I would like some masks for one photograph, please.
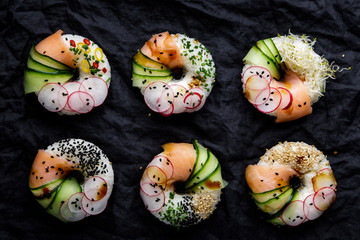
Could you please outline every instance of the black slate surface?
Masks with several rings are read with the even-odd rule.
[[[0,239],[358,239],[360,232],[358,225],[360,212],[359,202],[360,162],[360,113],[359,109],[360,95],[359,63],[360,45],[360,4],[357,0],[339,1],[213,1],[83,1],[77,0],[69,1],[55,0],[47,1],[16,0],[0,2],[0,177]],[[336,78],[328,81],[326,94],[314,106],[313,114],[297,121],[277,125],[268,117],[256,111],[242,95],[240,81],[242,65],[241,61],[248,50],[257,40],[288,33],[289,29],[296,34],[305,34],[317,39],[315,51],[342,67],[351,66],[351,70],[338,73]],[[319,219],[295,228],[276,228],[261,221],[249,196],[244,177],[245,165],[256,163],[261,154],[280,141],[302,141],[314,145],[328,156],[338,182],[337,201]],[[60,28],[67,33],[82,35],[98,43],[103,49],[110,61],[112,69],[112,82],[109,95],[105,103],[88,114],[70,117],[47,112],[38,103],[34,95],[23,96],[23,70],[31,45],[46,37]],[[139,195],[139,182],[142,170],[157,153],[161,152],[161,145],[169,141],[188,142],[194,138],[211,149],[221,161],[224,177],[230,184],[224,189],[221,202],[211,218],[194,227],[178,230],[165,225],[154,219],[144,207]],[[101,147],[113,163],[115,174],[115,187],[107,208],[104,213],[73,224],[64,224],[43,211],[33,198],[28,188],[28,175],[37,150],[61,139],[70,137],[83,138]],[[173,33],[183,33],[196,38],[208,47],[212,54],[217,68],[217,81],[205,106],[200,112],[164,117],[150,112],[146,106],[139,91],[131,86],[131,57],[153,34],[167,30]]]

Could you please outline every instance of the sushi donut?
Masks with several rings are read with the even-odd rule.
[[[24,86],[25,94],[34,93],[36,94],[41,105],[51,112],[57,112],[61,114],[71,115],[87,113],[104,102],[107,96],[111,78],[111,69],[106,56],[101,48],[95,43],[87,38],[78,35],[64,34],[62,30],[59,30],[43,40],[35,46],[32,46],[27,62],[24,74]]]
[[[165,116],[186,112],[194,112],[200,110],[203,106],[212,89],[215,79],[215,65],[209,50],[197,40],[189,37],[184,34],[171,34],[168,32],[162,32],[151,37],[136,54],[132,60],[133,71],[132,74],[132,85],[139,88],[144,97],[145,102],[150,109]]]
[[[81,139],[66,139],[54,143],[45,149],[39,150],[32,165],[29,180],[29,185],[30,189],[37,201],[48,213],[65,222],[72,222],[79,221],[88,216],[98,214],[106,209],[107,203],[112,191],[114,182],[114,175],[111,162],[99,147],[91,143]]]
[[[329,78],[335,78],[335,72],[327,60],[316,53],[313,48],[315,41],[304,35],[301,36],[290,34],[286,36],[280,36],[259,41],[254,45],[243,59],[244,65],[242,75],[243,90],[248,101],[254,105],[259,111],[267,114],[275,118],[277,123],[291,121],[302,117],[312,113],[312,105],[319,100],[325,91],[326,80]]]
[[[265,219],[269,222],[275,225],[280,225],[297,226],[307,221],[317,219],[323,212],[329,208],[336,198],[336,188],[337,184],[329,162],[324,154],[313,146],[300,142],[284,142],[277,145],[266,151],[257,164],[247,166],[245,173],[246,181],[251,191],[250,193],[255,203],[260,210],[265,213]]]
[[[227,183],[222,178],[220,164],[215,156],[211,152],[194,140],[193,144],[185,143],[168,143],[162,146],[164,151],[154,157],[145,170],[140,181],[140,195],[146,208],[158,219],[167,224],[177,227],[187,227],[198,223],[202,220],[208,218],[214,211],[218,202],[220,201],[221,189],[225,187]]]

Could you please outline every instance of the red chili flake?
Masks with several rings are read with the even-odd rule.
[[[105,67],[101,70],[105,73],[107,72],[107,69]]]
[[[90,41],[89,40],[85,38],[84,41],[85,44],[90,45]]]
[[[96,62],[93,62],[93,67],[97,69],[99,66],[100,65]]]
[[[75,41],[74,40],[70,40],[70,46],[75,47],[76,47]]]

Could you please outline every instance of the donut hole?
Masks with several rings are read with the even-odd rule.
[[[71,171],[67,176],[67,178],[69,178],[73,177],[77,179],[80,184],[83,184],[85,179],[84,178],[83,174],[79,171],[75,170],[73,171]]]
[[[172,73],[174,80],[182,80],[180,79],[184,78],[184,72],[183,68],[174,68],[176,69],[172,69]]]
[[[174,185],[175,193],[182,194],[186,193],[185,192],[185,182],[175,182]]]
[[[292,188],[296,189],[300,187],[301,183],[301,181],[299,177],[295,175],[291,177],[290,178],[289,183]]]
[[[80,77],[79,69],[77,68],[78,69],[74,69],[73,72],[73,77],[69,80],[72,81],[78,81]]]

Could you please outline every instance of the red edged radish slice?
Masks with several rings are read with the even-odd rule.
[[[265,88],[267,89],[262,90],[256,97],[253,103],[252,101],[251,103],[255,105],[259,105],[263,104],[269,99],[270,95],[270,88]]]
[[[70,211],[69,208],[68,203],[69,205],[69,201],[66,201],[66,202],[62,204],[59,210],[60,214],[62,218],[69,222],[74,222],[79,221],[85,218],[87,214],[86,212],[82,210],[83,211],[74,212]]]
[[[62,85],[68,92],[68,98],[73,92],[78,91],[85,91],[85,89],[83,85],[79,82],[68,82],[63,85]],[[68,106],[68,102],[67,102],[63,110],[69,111],[71,112],[75,112]]]
[[[69,96],[68,101],[68,105],[70,108],[72,110],[78,113],[87,113],[91,111],[94,107],[95,102],[91,95],[86,92],[80,91],[75,91]]]
[[[82,203],[82,207],[87,214],[92,215],[96,215],[104,211],[106,208],[108,202],[107,199],[102,199],[98,201],[94,201],[90,200],[84,195],[81,201]]]
[[[155,112],[161,113],[167,111],[172,106],[174,98],[174,94],[172,90],[169,85],[163,82],[157,81],[150,84],[145,88],[144,93],[144,98],[145,102],[149,108]]]
[[[67,91],[64,87],[59,84],[55,83],[48,83],[41,88],[38,94],[38,100],[43,107],[52,112],[58,112],[62,110],[65,106],[67,101],[68,96],[68,92]]]
[[[170,108],[166,111],[161,113],[161,115],[166,117],[171,115],[173,113],[174,109],[174,105],[172,104]]]
[[[148,166],[145,171],[148,178],[153,182],[159,184],[166,184],[167,178],[167,177],[163,170],[161,169],[157,166]]]
[[[282,99],[281,97],[281,102],[278,108],[282,110],[284,110],[288,108],[292,105],[293,97],[290,91],[285,88],[281,87],[279,87],[276,89],[280,92]]]
[[[76,212],[83,212],[82,206],[81,202],[82,198],[84,195],[81,191],[70,196],[70,198],[68,200],[68,207],[70,211],[75,213]]]
[[[336,196],[335,190],[329,187],[325,187],[323,188],[322,188],[314,194],[313,200],[315,208],[321,211],[324,211],[328,209],[335,200]]]
[[[93,98],[95,102],[95,104],[94,106],[96,107],[102,104],[105,100],[108,94],[108,86],[107,84],[102,78],[98,77],[87,77],[89,78],[84,78],[81,83],[84,87],[86,90],[86,92],[90,94]]]
[[[158,154],[160,155],[155,156],[153,160],[149,163],[148,167],[152,166],[156,166],[160,168],[165,174],[167,179],[169,179],[172,177],[174,170],[174,168],[170,160],[164,155]]]
[[[270,83],[264,78],[259,77],[261,76],[254,75],[252,76],[250,76],[246,82],[245,87],[245,91],[246,89],[251,90],[253,90],[260,91],[269,87],[270,85]]]
[[[96,200],[100,200],[106,196],[108,188],[107,185],[106,181],[102,178],[98,176],[94,176],[86,180],[86,181],[84,184],[83,190],[84,194],[88,199],[98,201]]]
[[[258,77],[262,78],[266,79],[269,84],[271,83],[272,79],[271,72],[270,74],[269,70],[263,67],[257,66],[252,66],[248,68],[244,71],[242,78],[243,83],[245,84],[250,76],[255,75],[260,76]]]
[[[307,219],[311,220],[315,220],[316,219],[322,215],[323,211],[318,210],[314,205],[314,201],[313,203],[314,197],[314,193],[307,196],[304,201],[304,213]]]
[[[201,88],[193,88],[189,90],[189,93],[192,94],[197,94],[201,96],[200,103],[195,107],[187,108],[186,112],[194,112],[199,110],[204,106],[206,99],[206,97],[203,89]]]
[[[270,113],[276,110],[279,106],[281,102],[281,95],[279,91],[277,89],[270,87],[270,95],[266,102],[260,105],[256,105],[256,108],[260,111],[264,113]]]
[[[286,225],[291,226],[297,226],[304,222],[306,219],[303,208],[304,203],[300,200],[297,200],[292,202],[286,207],[281,216],[281,218]]]
[[[155,212],[160,210],[163,206],[165,202],[165,196],[164,192],[162,192],[159,194],[154,196],[150,196],[145,193],[141,188],[140,190],[140,195],[144,203],[145,207],[146,208],[151,212]]]
[[[335,177],[334,177],[332,169],[328,168],[325,168],[321,170],[317,172],[317,173],[312,179],[313,187],[315,192],[316,192],[322,188],[325,187],[329,187],[335,190],[337,185]]]
[[[155,183],[152,183],[148,182],[146,183],[142,183],[140,187],[142,191],[146,194],[150,196],[154,196],[159,194],[164,191],[163,190],[160,186]]]
[[[184,86],[177,84],[173,84],[169,86],[173,89],[174,95],[174,99],[173,104],[174,108],[173,112],[174,114],[181,113],[185,112],[186,108],[184,102],[184,100],[187,90]]]
[[[261,93],[263,92],[263,94],[267,92],[268,92],[269,97],[270,95],[270,87],[266,88],[262,90],[257,90],[245,89],[245,93],[246,97],[250,103],[254,104],[256,103],[256,99],[260,94]]]

